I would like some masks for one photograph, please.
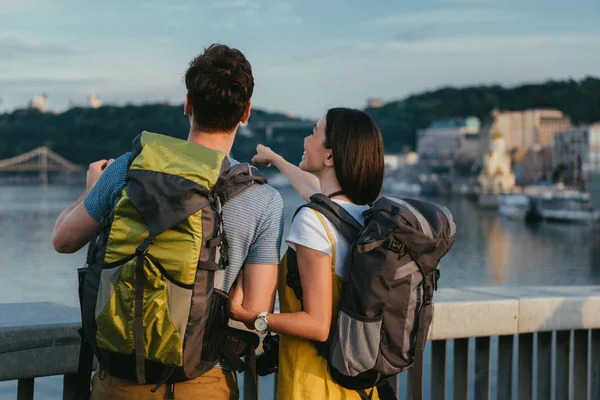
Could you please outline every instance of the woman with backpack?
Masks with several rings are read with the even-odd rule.
[[[352,243],[321,213],[305,206],[297,212],[285,240],[289,248],[280,265],[278,286],[280,313],[273,314],[262,310],[249,310],[244,307],[242,286],[239,282],[229,298],[229,305],[231,317],[263,332],[267,331],[280,334],[277,398],[294,400],[311,399],[361,399],[366,395],[343,387],[334,381],[326,360],[317,350],[318,343],[327,342],[338,314],[343,283],[347,280]],[[307,202],[313,194],[322,193],[353,216],[362,225],[364,221],[363,213],[377,198],[381,190],[384,172],[384,153],[382,136],[375,122],[365,112],[344,108],[335,108],[329,110],[318,122],[304,142],[304,152],[298,168],[267,147],[259,145],[253,163],[276,166]],[[300,284],[292,290],[288,272],[294,266]],[[371,389],[366,392],[373,400],[378,398],[377,389]]]

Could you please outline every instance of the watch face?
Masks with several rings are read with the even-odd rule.
[[[254,323],[254,325],[257,331],[263,332],[264,331],[267,329],[267,321],[263,318],[257,318]]]

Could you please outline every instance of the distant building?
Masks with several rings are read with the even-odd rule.
[[[475,117],[470,117],[466,118],[459,118],[447,120],[434,121],[427,129],[417,131],[417,150],[420,163],[425,166],[436,169],[448,169],[452,167],[457,163],[466,164],[476,162],[480,157],[480,138],[479,133],[481,126],[479,119]]]
[[[47,112],[47,97],[44,93],[43,95],[36,95],[31,99],[29,107],[32,109],[36,109],[41,112],[43,113]]]
[[[88,106],[89,108],[93,108],[95,109],[101,107],[103,103],[96,93],[93,92],[88,95]]]
[[[367,101],[367,107],[370,108],[380,108],[384,106],[386,104],[385,103],[382,99],[378,98],[368,98]]]
[[[479,176],[478,180],[481,187],[481,194],[486,195],[496,195],[511,191],[515,185],[515,177],[511,169],[511,161],[506,149],[505,139],[501,132],[496,130],[492,133],[489,151],[485,155],[483,161],[483,168]]]
[[[552,163],[555,170],[561,170],[564,183],[568,185],[585,185],[588,181],[588,175],[592,173],[596,174],[600,173],[600,123],[592,125],[568,129],[555,133],[552,146]]]
[[[417,164],[419,160],[418,154],[415,152],[410,152],[406,154],[384,154],[384,162],[386,170],[390,171],[392,170],[396,170],[403,167],[410,166]]]
[[[552,159],[552,145],[543,146],[535,145],[528,149],[519,151],[514,157],[515,162],[514,171],[516,178],[517,185],[533,185],[545,181],[550,180],[553,172]]]
[[[493,122],[487,125],[482,131],[482,151],[485,151],[490,146],[490,134],[496,130],[502,132],[505,137],[507,150],[510,151],[517,149],[527,149],[535,145],[545,146],[552,144],[552,135],[557,131],[566,129],[571,127],[571,122],[561,111],[550,109],[535,109],[523,111],[500,111],[496,109],[492,111]]]

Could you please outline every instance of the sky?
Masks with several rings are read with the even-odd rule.
[[[413,1],[389,0],[167,0],[102,0],[0,0],[0,112],[26,106],[33,95],[46,93],[50,109],[62,111],[70,104],[86,105],[88,92],[96,92],[108,104],[169,102],[181,105],[186,94],[182,78],[189,61],[211,43],[223,43],[241,50],[251,62],[255,78],[254,106],[267,110],[288,112],[307,117],[316,117],[335,106],[364,107],[369,96],[387,101],[401,99],[408,95],[449,85],[498,84],[512,86],[522,83],[600,75],[600,0],[429,0]]]

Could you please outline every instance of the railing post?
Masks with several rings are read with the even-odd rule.
[[[412,400],[413,398],[413,383],[414,367],[408,369],[407,378],[407,386],[406,399],[408,400]]]
[[[574,337],[574,373],[573,398],[576,400],[583,400],[587,399],[588,389],[588,379],[587,375],[588,371],[588,330],[575,330]]]
[[[483,399],[490,400],[490,337],[477,337],[475,340],[476,351],[475,349],[475,399],[478,400]]]
[[[399,390],[399,384],[400,374],[397,375],[386,379],[392,388],[393,388],[396,398],[398,398]],[[276,399],[276,397],[273,398]]]
[[[256,375],[256,371],[252,371],[252,368],[246,368],[243,374],[244,390],[243,399],[245,400],[254,397],[254,393],[252,393],[252,389],[254,386],[254,382],[256,389],[257,393],[256,394],[258,398],[259,390],[259,382],[258,375]],[[245,359],[247,364],[251,364],[252,362],[247,355]]]
[[[600,329],[595,329],[591,331],[591,349],[590,353],[591,357],[591,399],[600,399]]]
[[[65,374],[63,380],[63,395],[62,400],[76,400],[74,395],[77,382],[77,374]]]
[[[538,332],[537,337],[538,350],[537,353],[537,400],[546,400],[551,399],[551,393],[552,375],[551,371],[552,355],[552,332]]]
[[[512,399],[512,371],[513,359],[514,337],[513,335],[499,336],[498,361],[498,369],[497,392],[497,400],[508,400]]]
[[[26,379],[19,379],[18,382],[17,400],[33,400],[34,396],[34,378],[28,378]]]
[[[519,337],[518,353],[519,357],[518,363],[518,400],[532,400],[532,394],[533,354],[533,333],[527,333],[525,334],[520,334]]]
[[[555,392],[555,400],[569,400],[570,382],[570,363],[571,341],[571,331],[558,331],[556,335],[556,374],[555,379],[556,383]]]
[[[469,339],[454,339],[454,393],[453,400],[467,400],[469,397],[469,384],[468,380],[469,376]]]
[[[432,377],[431,382],[432,389],[431,396],[432,399],[441,400],[445,400],[446,398],[446,340],[436,340],[432,342],[432,351],[431,374]]]

